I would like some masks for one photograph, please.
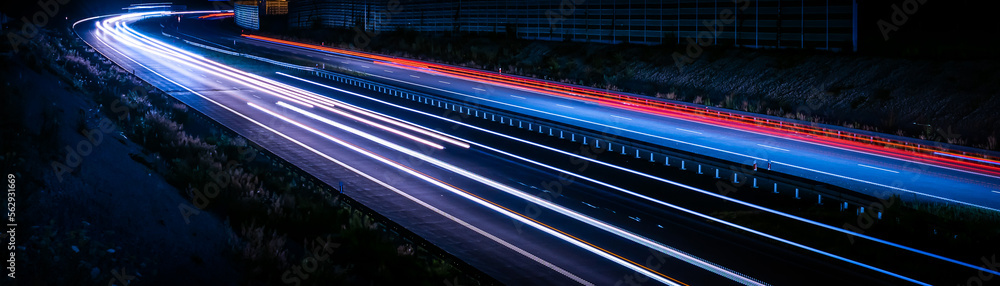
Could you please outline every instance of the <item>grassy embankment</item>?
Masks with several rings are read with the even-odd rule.
[[[501,68],[507,73],[712,106],[911,137],[990,150],[998,150],[996,130],[1000,130],[1000,100],[1000,64],[995,60],[960,60],[917,58],[894,58],[859,54],[806,51],[743,49],[720,46],[709,46],[680,70],[673,59],[673,52],[684,52],[685,46],[669,44],[654,46],[626,44],[613,45],[593,43],[531,41],[501,35],[438,34],[430,35],[405,30],[378,34],[362,47],[355,47],[356,32],[351,30],[312,29],[286,32],[260,32],[264,35],[315,44],[324,43],[339,47],[495,71]]]
[[[111,63],[68,31],[46,31],[14,55],[35,71],[52,73],[63,79],[72,91],[96,103],[97,115],[110,119],[120,134],[144,148],[143,154],[132,156],[133,160],[160,174],[192,203],[180,212],[207,212],[224,218],[232,228],[229,249],[222,254],[239,265],[239,284],[278,284],[290,281],[290,270],[302,267],[311,256],[317,267],[302,282],[306,284],[325,284],[334,283],[391,285],[414,284],[438,284],[445,280],[471,284],[490,283],[489,278],[479,281],[454,267],[449,259],[412,243],[405,237],[389,232],[377,218],[366,215],[327,186],[282,160],[264,156],[262,150]],[[88,277],[93,265],[107,270],[122,262],[101,258],[101,252],[86,257],[87,263],[62,260],[58,257],[74,257],[67,245],[96,249],[103,247],[92,242],[84,229],[60,230],[50,226],[39,226],[28,252],[31,267],[40,272],[58,272],[60,277]],[[56,141],[59,128],[73,128],[82,134],[97,127],[94,121],[81,120],[76,122],[45,121],[38,140],[42,146]],[[14,86],[4,92],[17,95],[29,93]],[[209,197],[210,203],[202,204],[199,197]],[[59,150],[55,143],[51,144],[47,150]],[[54,151],[53,158],[62,155]],[[53,276],[39,278],[60,279]]]

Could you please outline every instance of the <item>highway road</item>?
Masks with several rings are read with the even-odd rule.
[[[213,34],[203,31],[187,29],[199,38],[218,43],[230,43],[236,40],[239,45],[250,45],[255,54],[285,57],[292,55],[328,66],[336,66],[368,74],[383,82],[449,96],[511,111],[591,129],[612,131],[624,137],[746,164],[771,162],[775,170],[796,176],[829,183],[849,189],[881,197],[898,194],[905,198],[919,201],[942,202],[971,205],[996,211],[1000,210],[1000,177],[995,173],[972,169],[954,167],[890,155],[869,153],[790,137],[661,115],[616,108],[568,97],[552,96],[532,90],[490,84],[435,72],[374,63],[370,60],[335,56],[328,52],[293,47],[244,38],[221,30],[211,30]]]
[[[762,236],[749,234],[680,206],[666,207],[660,202],[624,193],[631,189],[649,188],[671,193],[692,193],[691,189],[665,183],[630,171],[594,163],[588,171],[572,172],[581,160],[517,138],[522,132],[515,129],[495,131],[477,127],[474,122],[451,121],[418,108],[373,99],[363,91],[310,83],[290,72],[286,75],[265,71],[244,72],[200,57],[196,48],[179,49],[155,32],[133,30],[126,25],[137,19],[118,17],[83,20],[74,27],[84,40],[115,61],[161,89],[328,183],[347,181],[348,194],[465,261],[508,284],[529,285],[595,284],[600,285],[658,283],[673,285],[775,284],[796,286],[809,279],[813,284],[879,284],[922,283],[911,273],[903,274]],[[232,40],[263,46],[262,52],[293,54],[359,70],[399,84],[462,98],[531,115],[593,128],[620,130],[622,135],[680,149],[702,148],[699,152],[737,161],[753,158],[793,170],[822,171],[806,177],[821,179],[833,177],[860,190],[878,191],[880,181],[861,182],[899,175],[928,184],[963,178],[961,186],[986,207],[996,207],[985,193],[997,183],[966,171],[942,169],[939,176],[909,171],[901,165],[880,164],[885,158],[795,141],[624,110],[616,110],[584,102],[451,78],[311,51],[186,30],[208,44],[223,47]],[[842,172],[824,174],[827,164],[857,165]],[[900,189],[920,186],[889,183]],[[575,178],[570,184],[558,180],[569,176]],[[561,191],[552,193],[552,184],[560,184]],[[885,172],[884,176],[869,176],[874,171]],[[961,195],[950,200],[965,201]]]

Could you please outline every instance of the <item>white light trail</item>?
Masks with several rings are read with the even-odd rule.
[[[278,102],[278,105],[289,109],[379,144],[429,163],[443,169],[447,170],[522,199],[603,230],[610,233],[667,254],[678,259],[731,279],[740,278],[736,281],[749,285],[764,285],[754,280],[745,279],[745,275],[737,273],[679,251],[644,237],[635,234],[582,214],[562,206],[515,189],[464,169],[401,146],[378,137],[325,118],[313,114],[290,105]],[[328,139],[334,140],[328,135],[305,125],[254,104],[247,103],[253,107]],[[660,282],[671,284],[668,279]],[[339,140],[334,141],[341,145]],[[650,277],[656,278],[658,274]]]
[[[348,127],[340,123],[287,104],[283,102],[279,102],[276,104],[327,124],[338,128],[347,130],[352,133],[366,138],[372,140],[371,138],[379,138],[353,128]],[[432,147],[438,149],[444,149],[444,147],[438,144],[410,135],[399,131],[361,118],[335,109],[328,109],[328,110],[359,121],[384,130],[407,138]]]
[[[594,159],[557,149],[479,127],[462,122],[398,105],[356,93],[285,74],[277,73],[285,76],[326,88],[350,94],[384,104],[456,124],[544,149],[623,171],[686,189],[763,211],[819,227],[876,242],[941,260],[982,271],[1000,275],[998,271],[974,265],[914,248],[870,236],[831,226],[746,202],[741,201],[718,194],[675,182]],[[898,274],[887,272],[894,276],[919,284],[926,284]],[[646,197],[646,199],[658,204],[667,204],[664,202]]]
[[[617,256],[599,250],[588,244],[578,240],[574,240],[562,233],[554,229],[543,227],[536,222],[521,216],[510,213],[504,213],[506,215],[530,225],[569,242],[579,247],[586,249],[612,261],[634,270],[645,275],[649,275],[666,284],[671,285],[679,285],[661,276],[652,273],[639,265],[627,263]],[[327,156],[316,151],[316,150],[281,133],[268,126],[262,124],[224,105],[190,89],[152,70],[108,45],[109,47],[130,60],[172,83],[206,100],[240,116],[247,120],[296,143],[303,147],[320,154],[329,159],[333,160]],[[149,53],[160,56],[176,59],[186,57],[179,53],[168,50],[158,50],[145,46],[134,46],[135,47]],[[107,30],[117,34],[116,39],[124,42],[128,41],[134,44],[144,41],[140,38],[137,42],[135,38],[129,39],[124,38],[120,33],[121,26],[117,26],[116,30]],[[557,271],[583,284],[591,285],[592,284],[556,267]],[[441,182],[429,177],[423,176],[423,180],[429,180],[440,187],[447,187],[447,184]],[[189,62],[181,61],[190,66],[203,70],[219,71],[213,67],[203,68],[202,66],[190,64]],[[478,203],[486,206],[496,211],[503,211],[498,207],[482,201],[475,201]],[[412,170],[407,171],[416,176],[422,176],[418,172]],[[268,114],[287,120],[288,119],[272,112]],[[247,103],[255,108],[261,109],[261,107],[249,102]],[[462,196],[472,199],[473,197],[467,193]],[[555,266],[547,262],[542,264],[551,267]],[[380,140],[382,139],[369,137],[368,139]],[[372,158],[379,160],[379,155]],[[307,128],[306,126],[299,124],[300,127]],[[450,191],[459,191],[452,188]],[[522,251],[522,254],[531,255]],[[381,158],[383,162],[388,159]],[[327,135],[328,139],[332,138]]]

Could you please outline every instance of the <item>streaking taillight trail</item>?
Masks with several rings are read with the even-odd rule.
[[[241,35],[247,38],[280,44],[334,53],[371,60],[377,64],[391,65],[396,67],[436,73],[472,81],[485,82],[555,96],[568,96],[572,98],[645,113],[685,119],[725,127],[764,133],[773,136],[783,137],[883,156],[888,156],[962,170],[978,172],[994,176],[1000,176],[1000,159],[986,154],[975,154],[950,149],[943,146],[924,145],[877,136],[860,134],[799,123],[732,113],[689,105],[639,97],[631,95],[606,91],[484,71],[413,60],[395,58],[374,54],[307,44],[253,35]]]

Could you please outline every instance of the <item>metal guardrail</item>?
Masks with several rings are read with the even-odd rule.
[[[723,179],[723,174],[733,177],[732,185],[741,186],[749,180],[753,182],[753,187],[758,188],[766,183],[771,183],[774,192],[794,190],[795,198],[801,198],[801,193],[814,194],[817,198],[817,203],[822,203],[824,197],[861,207],[865,207],[878,202],[877,198],[825,183],[758,168],[752,164],[745,164],[678,150],[627,138],[611,137],[602,132],[581,128],[505,110],[471,104],[456,100],[348,75],[312,67],[299,66],[248,54],[225,50],[181,39],[186,43],[199,47],[222,53],[256,60],[295,70],[304,71],[316,76],[337,82],[412,100],[444,108],[449,108],[475,116],[500,116],[500,120],[509,119],[508,125],[515,120],[522,125],[527,122],[530,128],[538,126],[537,130],[542,134],[545,127],[555,136],[556,132],[560,132],[560,137],[570,136],[573,141],[578,134],[582,139],[588,137],[596,140],[595,145],[603,140],[609,148],[618,147],[622,154],[635,153],[637,158],[644,157],[647,153],[655,162],[657,157],[663,158],[664,165],[669,165],[671,161],[680,164],[683,171],[687,162],[694,162],[698,165],[699,173],[704,173],[704,166],[710,171],[715,170],[715,179]],[[163,33],[168,37],[181,38]]]
[[[309,74],[336,82],[382,93],[436,107],[450,110],[478,118],[527,129],[534,132],[573,141],[579,141],[584,144],[595,144],[595,148],[607,145],[608,151],[619,151],[623,155],[633,156],[638,159],[649,158],[651,162],[662,162],[669,167],[671,163],[680,164],[681,170],[688,170],[687,163],[693,163],[699,174],[707,174],[715,172],[715,179],[722,181],[731,181],[737,188],[752,181],[753,188],[759,188],[767,184],[773,186],[773,192],[786,191],[794,191],[796,198],[801,198],[803,194],[814,194],[821,205],[824,197],[862,207],[866,207],[878,201],[875,197],[817,181],[797,177],[747,164],[729,161],[685,151],[676,150],[642,141],[614,136],[598,131],[569,125],[559,122],[537,118],[519,113],[480,105],[394,86],[352,76],[324,70],[314,69]]]
[[[391,235],[396,235],[401,240],[414,246],[422,248],[459,270],[463,274],[476,280],[482,285],[502,285],[499,281],[467,263],[413,232],[361,203],[346,195],[342,195],[342,199],[339,201],[341,205],[351,210],[371,217],[381,231]],[[280,156],[271,150],[250,140],[249,142],[255,146],[270,159],[283,162],[286,167],[293,169],[307,179],[318,185],[329,185],[320,179]],[[316,69],[311,67],[305,67],[279,62],[268,59],[245,54],[235,53],[184,40],[188,44],[236,56],[242,56],[263,61],[291,69],[311,71]],[[191,108],[197,115],[225,130],[237,134],[233,129],[219,121],[203,113],[196,108]],[[123,69],[130,70],[87,41],[82,41],[89,47]],[[139,79],[155,89],[161,89],[139,77]],[[74,31],[78,38],[84,38]],[[186,104],[178,99],[173,98],[179,102]],[[176,37],[163,33],[169,37]],[[169,94],[169,92],[159,91]]]
[[[966,164],[974,164],[1000,172],[1000,152],[995,152],[973,148],[849,128],[766,115],[718,108],[621,92],[614,92],[579,86],[568,85],[556,82],[506,74],[500,74],[439,63],[421,63],[402,60],[405,65],[416,64],[417,67],[445,73],[513,84],[590,100],[610,100],[627,108],[643,108],[666,112],[678,112],[708,120],[723,120],[760,128],[777,130],[805,139],[812,138],[832,140],[839,144],[855,144],[859,147],[870,148],[874,151],[883,148],[909,152],[914,155],[929,156]],[[396,58],[335,49],[326,51],[351,56],[396,62]],[[293,43],[264,37],[244,35],[248,37],[267,42],[277,41],[281,44],[306,49],[318,49],[307,44]]]
[[[178,39],[190,45],[220,53],[256,60],[290,69],[299,70],[316,70],[312,67],[306,67],[282,62],[249,54],[226,50],[202,44],[194,42],[163,32],[162,33],[164,36]]]
[[[873,147],[882,147],[918,153],[934,155],[935,151],[960,153],[965,156],[981,156],[985,159],[1000,160],[1000,152],[991,151],[945,143],[918,139],[876,132],[774,116],[714,107],[623,92],[613,92],[586,87],[578,87],[548,80],[508,74],[495,74],[463,67],[439,63],[432,63],[442,71],[476,77],[481,75],[515,81],[526,86],[583,98],[594,97],[616,100],[623,105],[684,112],[697,116],[737,121],[755,126],[777,128],[793,134],[832,138],[867,144]]]

